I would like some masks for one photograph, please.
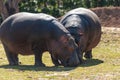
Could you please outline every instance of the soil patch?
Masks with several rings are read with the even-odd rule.
[[[116,27],[120,28],[120,7],[99,7],[97,8],[91,8],[91,10],[97,14],[100,19],[101,23],[102,26],[105,27]]]

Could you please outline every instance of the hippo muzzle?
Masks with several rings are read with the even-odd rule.
[[[74,67],[79,65],[80,63],[79,58],[76,51],[73,52],[75,53],[71,55],[70,58],[65,61],[61,61],[61,63],[62,63],[64,67]]]

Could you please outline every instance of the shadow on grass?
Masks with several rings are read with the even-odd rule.
[[[77,68],[75,67],[70,67],[56,66],[51,66],[41,67],[37,67],[33,65],[25,65],[13,66],[5,65],[1,65],[0,68],[11,69],[21,70],[25,71],[23,70],[28,71],[59,71],[57,72],[62,71],[67,71]]]
[[[78,66],[81,67],[88,67],[97,65],[103,63],[104,61],[97,59],[86,59],[88,60],[84,60],[84,63]]]
[[[33,65],[25,65],[13,66],[5,65],[1,65],[0,68],[11,69],[15,69],[23,71],[27,70],[30,71],[67,71],[72,70],[76,68],[78,67],[75,67],[65,67],[61,66],[55,67],[56,66],[51,66],[47,67],[49,66],[45,67],[37,67]],[[94,59],[88,59],[90,60],[85,60],[84,63],[78,66],[79,67],[86,67],[93,66],[103,63],[103,61],[102,60]]]

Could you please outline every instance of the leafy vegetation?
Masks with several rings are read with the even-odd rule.
[[[118,0],[22,0],[22,1],[19,5],[19,7],[20,11],[35,12],[41,12],[53,15],[55,17],[59,17],[63,15],[64,15],[65,12],[72,9],[80,7],[92,8],[95,7],[111,6],[120,6],[120,1]]]
[[[58,18],[59,17],[63,16],[66,12],[72,9],[80,7],[92,8],[97,7],[116,6],[120,6],[120,0],[0,0],[0,12],[1,16],[0,19],[0,23],[9,16],[16,13],[20,11],[21,12],[25,12],[40,13],[40,12],[49,14],[53,16]]]
[[[62,66],[54,67],[54,66],[51,61],[50,56],[48,53],[49,52],[45,52],[43,56],[43,61],[46,65],[48,67],[37,67],[33,66],[34,62],[34,56],[24,56],[20,55],[19,57],[21,62],[21,65],[19,66],[9,66],[3,48],[1,44],[0,45],[0,79],[3,80],[119,80],[120,78],[120,41],[120,28],[118,31],[115,29],[103,29],[103,32],[101,41],[97,47],[93,49],[93,59],[89,60],[85,60],[84,64],[82,64],[77,67],[65,67],[65,68]]]

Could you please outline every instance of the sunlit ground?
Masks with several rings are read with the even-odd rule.
[[[44,68],[38,67],[34,67],[34,56],[22,56],[20,55],[19,57],[21,64],[20,66],[8,66],[8,62],[4,52],[4,50],[1,44],[0,45],[0,80],[120,80],[120,29],[102,29],[103,33],[102,36],[101,41],[97,47],[93,49],[93,59],[89,60],[85,60],[85,63],[76,67],[68,67],[64,68],[63,66],[54,67],[50,58],[50,56],[47,51],[43,56],[43,61],[46,65],[48,67],[42,67]]]

